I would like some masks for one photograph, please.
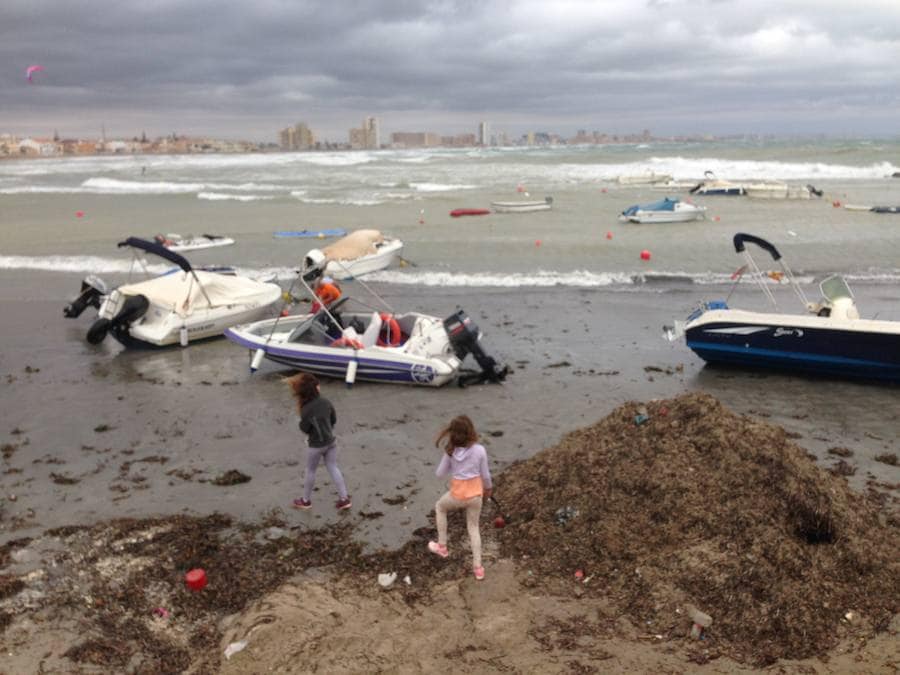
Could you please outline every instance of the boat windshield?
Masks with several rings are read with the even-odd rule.
[[[839,275],[833,275],[823,280],[820,284],[820,289],[824,298],[832,302],[841,298],[848,298],[852,299],[853,295],[849,287],[843,277]]]

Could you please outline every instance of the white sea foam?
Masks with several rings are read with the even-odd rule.
[[[248,202],[266,200],[271,200],[275,198],[274,196],[250,195],[242,195],[211,192],[201,192],[196,195],[200,199],[214,201],[235,200],[233,201]]]
[[[144,268],[130,259],[115,259],[96,256],[65,256],[61,255],[39,256],[0,256],[0,269],[31,270],[71,273],[113,274],[134,272],[141,273]],[[145,266],[149,274],[160,274],[170,269],[172,265],[152,263]]]
[[[198,192],[206,187],[203,183],[148,182],[135,181],[97,177],[93,177],[83,181],[82,186],[86,192],[113,194],[182,194]]]
[[[468,184],[447,184],[423,182],[412,182],[409,184],[410,188],[422,192],[439,192],[461,190],[475,189],[479,186]]]

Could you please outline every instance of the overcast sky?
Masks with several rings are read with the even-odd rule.
[[[569,1],[471,0],[420,2],[409,0],[0,0],[0,133],[98,137],[103,124],[108,136],[192,134],[274,141],[279,128],[305,120],[319,139],[347,141],[348,130],[370,114],[379,118],[383,141],[391,131],[475,132],[479,120],[514,136],[530,130],[572,134],[578,129],[624,134],[649,129],[654,135],[754,133],[897,136],[900,127],[900,0],[603,0]],[[45,67],[28,83],[25,70],[34,63]]]

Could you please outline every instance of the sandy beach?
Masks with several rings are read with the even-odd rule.
[[[899,412],[896,387],[706,368],[683,346],[660,338],[661,317],[672,316],[672,295],[633,294],[571,289],[485,290],[475,298],[465,289],[380,289],[389,302],[419,304],[442,316],[462,305],[485,331],[484,348],[514,370],[503,385],[425,389],[327,381],[322,388],[337,408],[340,459],[355,506],[348,514],[335,512],[333,488],[322,469],[310,513],[288,508],[301,486],[303,447],[283,371],[268,365],[251,377],[246,352],[224,340],[159,352],[128,353],[111,344],[93,348],[82,340],[89,321],[65,322],[60,313],[68,287],[62,279],[34,291],[30,302],[16,299],[12,280],[3,300],[2,406],[4,411],[2,492],[3,596],[0,600],[10,672],[101,668],[181,671],[422,672],[451,666],[470,672],[590,672],[607,670],[613,658],[617,670],[680,672],[700,664],[678,625],[659,641],[601,593],[584,600],[569,587],[528,589],[528,565],[508,557],[488,531],[493,511],[485,507],[483,529],[489,538],[489,582],[475,587],[461,564],[435,574],[422,545],[433,525],[428,515],[444,487],[434,476],[436,431],[452,416],[465,412],[476,421],[496,474],[558,443],[567,432],[593,424],[629,401],[649,402],[695,391],[709,393],[734,412],[781,428],[823,470],[835,473],[895,528],[900,480],[896,440]],[[74,560],[98,562],[76,539],[91,531],[95,544],[115,558],[128,532],[155,546],[154,527],[171,527],[171,517],[203,520],[214,514],[251,528],[261,549],[268,546],[265,534],[273,526],[292,541],[340,541],[332,550],[351,551],[353,560],[286,556],[271,574],[230,603],[206,606],[206,633],[187,663],[167,664],[137,647],[108,644],[62,656],[79,643],[80,626],[97,631],[95,607],[54,608],[51,601]],[[898,661],[896,619],[809,661],[783,664],[787,671],[844,672],[862,657],[866,672],[892,672]],[[406,551],[416,593],[402,598],[380,590],[374,577],[397,551]],[[195,550],[178,562],[157,549],[134,568],[138,581],[144,564],[165,567],[167,582],[178,591],[185,564],[203,561],[203,551]],[[711,672],[741,672],[759,665],[724,656],[708,659]],[[247,655],[222,660],[226,645],[247,638]],[[56,646],[36,652],[34,635],[54,636]],[[436,634],[447,638],[440,655],[423,647]],[[129,566],[111,567],[105,580],[128,579]],[[590,616],[593,628],[582,636],[572,626]],[[366,620],[377,615],[383,629],[371,632]],[[100,536],[104,522],[129,519]],[[206,537],[192,525],[197,547]],[[219,576],[218,585],[241,584]],[[217,574],[213,558],[202,565]],[[181,631],[198,627],[178,622]]]

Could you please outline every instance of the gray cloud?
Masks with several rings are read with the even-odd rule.
[[[539,129],[571,134],[576,127],[622,134],[648,128],[657,134],[746,132],[895,134],[900,85],[900,3],[864,0],[852,5],[834,0],[651,0],[643,4],[631,0],[434,2],[229,0],[133,2],[5,0],[0,10],[0,131],[96,135],[101,123],[113,134],[203,133],[253,139],[273,139],[277,129],[304,119],[320,137],[340,140],[367,115],[379,116],[383,130],[473,131],[480,119],[514,134]],[[33,86],[24,81],[25,68],[34,62],[46,66]]]

